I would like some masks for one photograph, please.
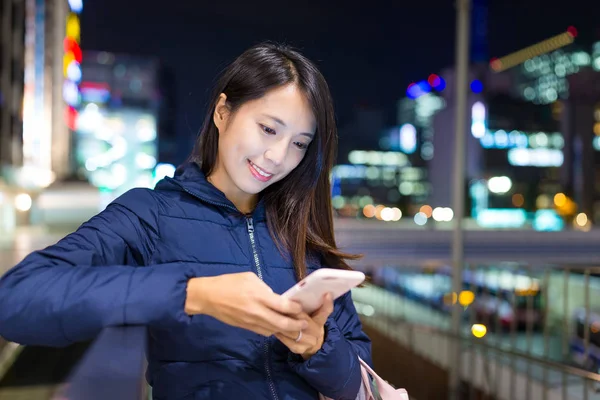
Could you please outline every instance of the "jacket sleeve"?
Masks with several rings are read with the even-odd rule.
[[[187,282],[193,275],[190,267],[167,264],[148,266],[158,235],[158,203],[153,192],[145,189],[133,189],[114,201],[103,211],[85,223],[75,232],[43,250],[34,252],[0,278],[0,335],[8,340],[28,345],[65,346],[74,342],[93,339],[104,327],[118,325],[167,325],[191,319],[184,312]]]
[[[290,357],[289,361],[293,369],[323,395],[336,400],[355,400],[361,385],[362,380],[358,356],[372,366],[371,355],[371,342],[367,335],[362,331],[362,326],[351,297],[351,292],[336,300],[334,311],[326,323],[325,328],[326,336],[322,347],[319,351],[306,361],[299,357]]]

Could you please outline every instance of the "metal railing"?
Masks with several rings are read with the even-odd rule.
[[[600,288],[600,267],[543,265],[511,263],[498,263],[494,265],[466,264],[462,292],[451,293],[450,272],[444,269],[426,270],[419,268],[379,268],[373,271],[373,285],[354,291],[354,299],[364,321],[419,355],[447,370],[461,364],[460,374],[469,389],[456,398],[474,399],[476,390],[492,399],[561,399],[600,399]],[[462,325],[459,337],[450,332],[450,314],[454,307],[462,308]],[[461,345],[461,362],[457,362],[449,350],[456,339]],[[421,400],[428,396],[417,396]]]
[[[145,347],[146,343],[146,328],[141,326],[132,326],[128,327],[113,327],[104,329],[94,342],[68,380],[53,398],[53,400],[142,400],[148,397],[147,383],[143,379],[146,367]]]

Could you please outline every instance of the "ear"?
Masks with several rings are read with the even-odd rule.
[[[213,116],[213,120],[216,127],[219,132],[225,129],[227,121],[229,114],[229,110],[228,106],[226,102],[227,101],[227,97],[224,93],[220,93],[219,97],[215,106],[215,110]]]

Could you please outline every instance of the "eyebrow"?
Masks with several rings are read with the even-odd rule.
[[[273,120],[280,125],[284,127],[288,127],[287,126],[284,121],[279,118],[273,116],[268,114],[264,114],[262,115]],[[314,133],[304,132],[299,134],[309,138],[312,139],[314,138]]]

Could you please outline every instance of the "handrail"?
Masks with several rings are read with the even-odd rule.
[[[494,351],[501,352],[507,355],[518,357],[531,362],[582,378],[592,381],[600,382],[600,374],[585,370],[584,369],[558,362],[542,356],[536,356],[525,353],[527,352],[512,349],[491,344],[484,341],[470,341],[469,344],[475,347],[485,348]],[[438,334],[449,338],[452,340],[468,341],[469,337],[463,334],[457,335],[445,329],[411,321],[395,319],[385,316],[380,316],[379,318],[385,319],[387,323],[398,326],[404,326],[421,333],[429,335],[434,334]]]
[[[146,328],[142,326],[130,326],[126,327],[112,327],[104,329],[99,335],[69,378],[60,395],[54,397],[54,400],[140,400],[147,397],[144,375],[146,366],[145,350],[146,346]]]

